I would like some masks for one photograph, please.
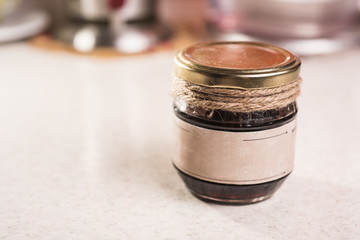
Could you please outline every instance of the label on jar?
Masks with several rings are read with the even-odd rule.
[[[213,130],[195,126],[175,117],[175,132],[176,142],[173,154],[173,161],[176,167],[187,174],[194,177],[208,181],[213,182],[229,184],[254,184],[267,182],[278,179],[288,174],[292,171],[294,163],[294,157],[296,126],[296,119],[286,124],[279,127],[266,130],[246,132],[234,132]]]

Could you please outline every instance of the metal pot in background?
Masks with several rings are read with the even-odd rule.
[[[145,51],[151,48],[161,42],[170,37],[170,30],[158,21],[156,13],[157,0],[134,0],[132,1],[125,1],[125,4],[120,8],[114,9],[111,19],[111,25],[113,36],[113,45],[118,51],[126,53],[133,53]]]
[[[100,47],[110,47],[117,51],[124,53],[134,53],[146,51],[152,48],[166,39],[170,36],[169,30],[158,21],[156,17],[156,0],[65,0],[66,12],[69,14],[64,18],[63,24],[53,32],[58,39],[72,46],[76,50],[82,52],[88,52]]]
[[[121,2],[118,0],[110,0],[110,5],[113,11],[113,17],[115,22],[129,23],[134,22],[140,22],[153,21],[156,17],[156,7],[157,3],[156,0],[122,0],[122,4],[115,4],[115,2]]]
[[[110,14],[110,9],[107,1],[101,0],[66,0],[65,2],[67,13],[70,18],[88,21],[107,21]]]

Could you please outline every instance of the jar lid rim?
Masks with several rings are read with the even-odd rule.
[[[175,57],[175,75],[187,81],[204,86],[228,88],[253,89],[271,88],[289,84],[295,81],[299,78],[301,63],[299,57],[284,49],[274,45],[258,42],[204,42],[193,45],[178,52]]]

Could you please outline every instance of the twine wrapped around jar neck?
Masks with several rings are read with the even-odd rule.
[[[299,78],[290,84],[272,88],[248,90],[211,87],[203,86],[186,81],[178,77],[175,77],[172,87],[172,95],[181,99],[187,103],[195,107],[200,107],[206,110],[220,110],[234,112],[248,112],[261,111],[273,109],[278,109],[286,106],[295,101],[300,94],[300,85],[303,79]]]

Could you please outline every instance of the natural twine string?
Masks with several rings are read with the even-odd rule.
[[[221,110],[235,112],[249,112],[283,108],[284,107],[295,101],[300,94],[300,86],[302,79],[298,78],[295,82],[282,86],[273,88],[249,90],[212,87],[201,86],[197,84],[191,83],[180,78],[175,77],[172,87],[172,95],[179,98],[193,106],[200,107],[206,110]]]

